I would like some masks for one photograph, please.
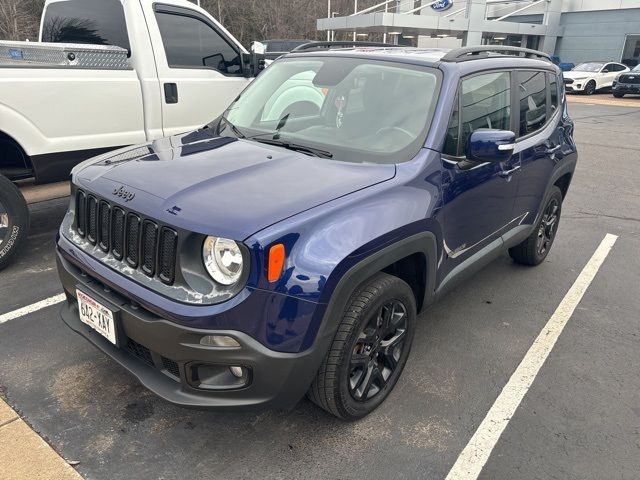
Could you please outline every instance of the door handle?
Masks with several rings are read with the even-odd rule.
[[[503,177],[501,178],[506,178],[511,176],[512,174],[521,169],[521,166],[519,165],[509,170],[506,170],[499,172],[499,176]]]
[[[176,83],[164,83],[165,102],[168,104],[174,104],[178,103],[178,89]]]

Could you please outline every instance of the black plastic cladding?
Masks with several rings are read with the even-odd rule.
[[[160,227],[157,222],[149,219],[142,219],[135,213],[131,212],[127,213],[121,208],[99,199],[92,195],[87,195],[83,190],[78,190],[76,194],[76,208],[75,229],[80,236],[86,237],[92,245],[97,245],[103,251],[110,254],[117,260],[122,261],[125,256],[127,264],[132,268],[140,268],[148,277],[155,277],[157,272],[160,280],[164,283],[170,285],[175,281],[177,255],[178,233],[174,230],[165,226]]]

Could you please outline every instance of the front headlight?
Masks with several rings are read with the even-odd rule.
[[[203,246],[203,258],[204,264],[210,276],[217,282],[226,286],[232,285],[240,279],[243,269],[243,256],[239,246],[235,241],[228,239],[216,237],[207,237]]]

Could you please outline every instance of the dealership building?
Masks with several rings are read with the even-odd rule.
[[[440,47],[449,48],[472,45],[503,45],[529,47],[558,55],[562,61],[576,63],[589,60],[620,61],[634,65],[640,58],[640,0],[408,0],[385,0],[369,8],[358,9],[356,0],[352,12],[333,12],[328,0],[328,16],[317,20],[317,30],[327,31],[327,38],[335,38],[335,32],[347,32],[349,36],[361,40],[382,36],[386,42],[423,47]]]

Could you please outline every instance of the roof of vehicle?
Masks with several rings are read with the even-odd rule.
[[[333,56],[363,58],[391,61],[434,67],[447,63],[452,64],[464,64],[463,71],[483,70],[489,68],[504,68],[507,64],[512,67],[558,69],[546,54],[527,49],[489,46],[481,47],[469,47],[454,49],[406,47],[391,45],[380,45],[370,44],[362,46],[349,46],[349,42],[339,42],[346,44],[337,48],[325,48],[329,42],[315,42],[319,46],[305,45],[303,49],[297,49],[286,55],[287,58],[303,56]]]

